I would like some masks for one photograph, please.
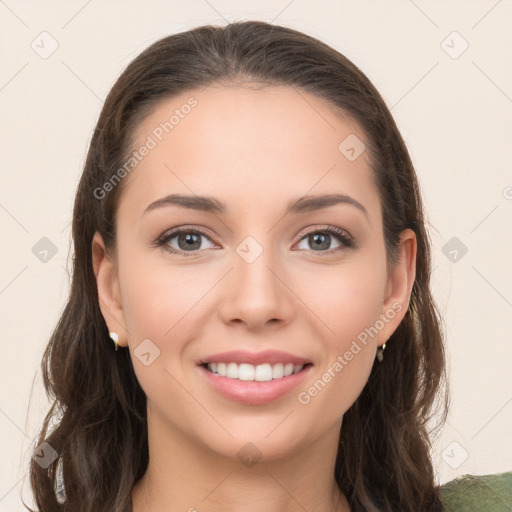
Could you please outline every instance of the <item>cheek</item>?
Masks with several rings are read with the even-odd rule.
[[[376,333],[371,329],[379,318],[381,302],[375,292],[358,287],[354,288],[346,287],[343,293],[336,294],[337,302],[331,304],[332,309],[329,326],[335,334],[329,334],[324,340],[323,350],[325,356],[313,377],[299,392],[297,396],[299,403],[306,407],[306,413],[315,417],[323,417],[327,423],[332,423],[340,419],[356,400],[366,384],[375,360]]]
[[[303,284],[297,288],[297,293],[318,317],[327,328],[331,345],[343,352],[345,346],[362,331],[374,324],[379,317],[383,302],[386,280],[386,271],[385,264],[380,263],[376,258],[356,258],[337,268],[333,267],[322,268],[315,272],[311,271],[307,277],[308,281],[300,280]]]
[[[345,353],[337,355],[315,378],[306,388],[301,390],[297,396],[298,401],[303,409],[303,413],[309,417],[323,418],[323,423],[332,424],[339,420],[354,403],[362,391],[368,380],[374,361],[370,346],[362,346],[359,352],[352,354],[348,360]]]
[[[165,403],[170,396],[179,396],[183,402],[187,398],[178,383],[182,381],[182,362],[184,350],[189,339],[193,338],[193,329],[197,329],[197,322],[191,322],[195,311],[195,307],[207,289],[208,280],[204,281],[196,274],[185,272],[179,267],[173,268],[160,261],[156,263],[150,258],[133,254],[119,262],[120,279],[123,284],[122,289],[123,307],[133,367],[141,387],[152,402]]]
[[[176,380],[172,379],[171,374],[180,381],[191,368],[189,348],[190,342],[199,337],[203,324],[204,307],[213,300],[212,289],[218,279],[218,273],[207,265],[181,265],[167,261],[165,256],[156,255],[156,248],[151,255],[142,251],[127,251],[127,243],[120,253],[126,256],[119,258],[119,272],[122,291],[123,308],[134,370],[141,385],[148,396],[155,396],[171,392],[182,394]],[[140,354],[150,352],[150,364],[146,365],[148,357],[141,358]]]
[[[318,311],[323,324],[328,327],[324,341],[325,358],[313,379],[302,390],[298,397],[300,403],[315,410],[315,414],[330,416],[329,421],[333,421],[342,416],[358,397],[366,383],[374,363],[377,337],[381,323],[381,311],[386,279],[386,267],[375,259],[370,265],[361,261],[334,272],[331,268],[322,288],[314,293],[310,292],[308,300],[312,310]]]
[[[210,279],[201,277],[200,273],[183,267],[166,264],[164,259],[155,262],[154,258],[134,255],[120,264],[120,273],[123,284],[122,294],[123,298],[123,307],[130,339],[136,342],[143,338],[153,338],[156,344],[161,345],[165,339],[172,337],[176,339],[176,330],[187,324],[186,317],[187,313],[196,306],[208,288]]]

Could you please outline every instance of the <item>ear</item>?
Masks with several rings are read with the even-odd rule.
[[[101,234],[95,231],[92,242],[92,252],[93,268],[96,279],[98,294],[100,308],[109,332],[117,332],[119,337],[118,346],[127,346],[127,332],[125,318],[121,300],[117,268],[115,261],[111,258],[106,250]]]
[[[412,289],[416,275],[416,262],[417,244],[416,235],[412,229],[407,229],[401,232],[398,250],[398,260],[390,269],[381,313],[385,326],[380,333],[378,343],[379,346],[385,343],[399,325],[408,310]]]

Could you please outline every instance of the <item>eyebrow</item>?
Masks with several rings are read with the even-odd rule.
[[[320,210],[338,204],[347,204],[353,206],[363,212],[368,219],[368,213],[365,207],[358,201],[350,196],[342,194],[325,194],[323,195],[309,195],[294,199],[288,202],[284,215],[305,213]],[[171,194],[148,205],[143,214],[143,215],[153,210],[164,207],[173,205],[214,214],[223,214],[227,212],[227,207],[225,203],[215,198],[209,196],[205,196],[174,194]]]

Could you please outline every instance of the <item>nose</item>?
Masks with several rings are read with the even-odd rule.
[[[247,328],[255,331],[272,326],[280,327],[290,323],[294,317],[293,296],[292,289],[285,273],[272,255],[270,250],[265,250],[253,261],[241,252],[234,254],[233,267],[225,279],[223,297],[218,310],[220,317],[225,324],[245,324]]]

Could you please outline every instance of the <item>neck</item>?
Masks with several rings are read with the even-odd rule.
[[[334,479],[334,467],[341,423],[336,423],[329,432],[311,444],[275,458],[264,457],[251,459],[246,457],[242,461],[241,454],[254,454],[249,446],[230,457],[214,452],[211,448],[193,440],[191,436],[172,426],[161,417],[148,412],[149,465],[143,478],[137,483],[132,492],[133,512],[179,511],[198,512],[222,512],[229,511],[259,512],[263,510],[269,512],[349,512],[348,503],[344,495],[340,492]]]

